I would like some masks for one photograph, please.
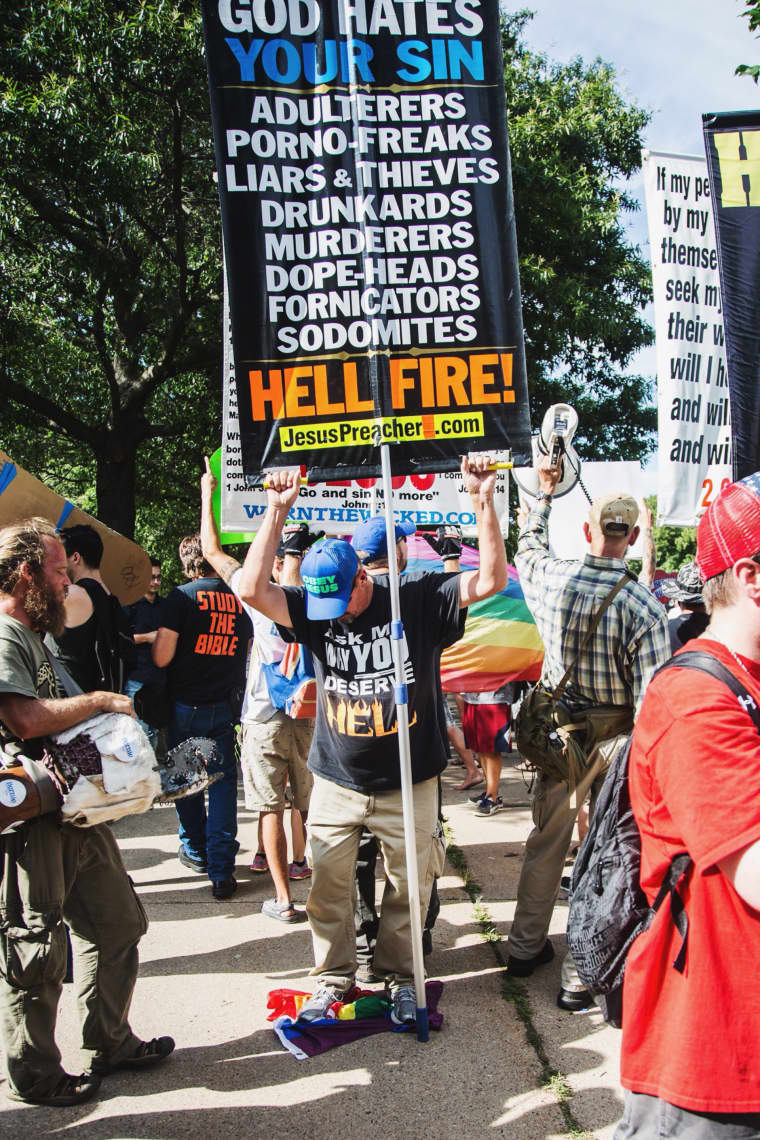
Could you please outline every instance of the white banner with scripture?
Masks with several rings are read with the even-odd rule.
[[[693,526],[718,491],[732,479],[730,408],[720,287],[710,185],[705,158],[643,151],[643,163],[653,280],[658,388],[659,483],[658,490],[658,524]]]

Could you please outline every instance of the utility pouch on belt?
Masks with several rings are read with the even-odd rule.
[[[597,744],[617,735],[631,731],[633,723],[633,710],[630,706],[604,705],[572,712],[561,699],[573,666],[585,650],[603,614],[630,576],[627,570],[610,592],[594,615],[577,655],[554,690],[547,689],[540,680],[524,695],[515,723],[515,740],[519,753],[542,775],[567,783],[571,791],[598,760]]]
[[[25,821],[46,813],[58,810],[61,806],[62,798],[55,784],[44,766],[20,754],[13,756],[3,752],[0,756],[0,834],[7,833]]]

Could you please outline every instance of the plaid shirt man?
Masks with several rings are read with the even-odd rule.
[[[574,662],[562,701],[574,709],[604,704],[639,706],[647,683],[657,668],[671,656],[665,610],[648,589],[634,580],[627,582],[603,615],[587,647],[579,653],[593,616],[626,569],[625,559],[586,555],[582,561],[558,560],[549,554],[548,527],[550,504],[540,500],[532,509],[519,536],[516,563],[524,595],[546,647],[541,681],[549,688],[556,687],[570,663]]]

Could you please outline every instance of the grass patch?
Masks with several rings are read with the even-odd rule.
[[[472,875],[464,852],[456,843],[448,824],[444,824],[448,860],[462,880],[465,891],[471,902],[481,938],[488,943],[501,970],[501,997],[512,1004],[519,1019],[523,1025],[527,1041],[533,1049],[541,1066],[540,1084],[553,1094],[558,1104],[566,1130],[573,1140],[594,1140],[593,1134],[583,1129],[573,1115],[570,1103],[573,1095],[573,1091],[565,1075],[551,1065],[540,1034],[535,1026],[527,988],[524,984],[506,974],[506,963],[501,936],[482,898],[482,889]]]

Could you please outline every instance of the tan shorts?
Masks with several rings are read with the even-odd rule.
[[[281,811],[285,809],[285,787],[289,780],[291,790],[291,803],[297,809],[305,813],[308,809],[313,780],[306,763],[315,721],[308,719],[292,719],[279,709],[270,720],[263,722],[246,721],[242,727],[242,746],[241,757],[246,809],[257,811]]]

